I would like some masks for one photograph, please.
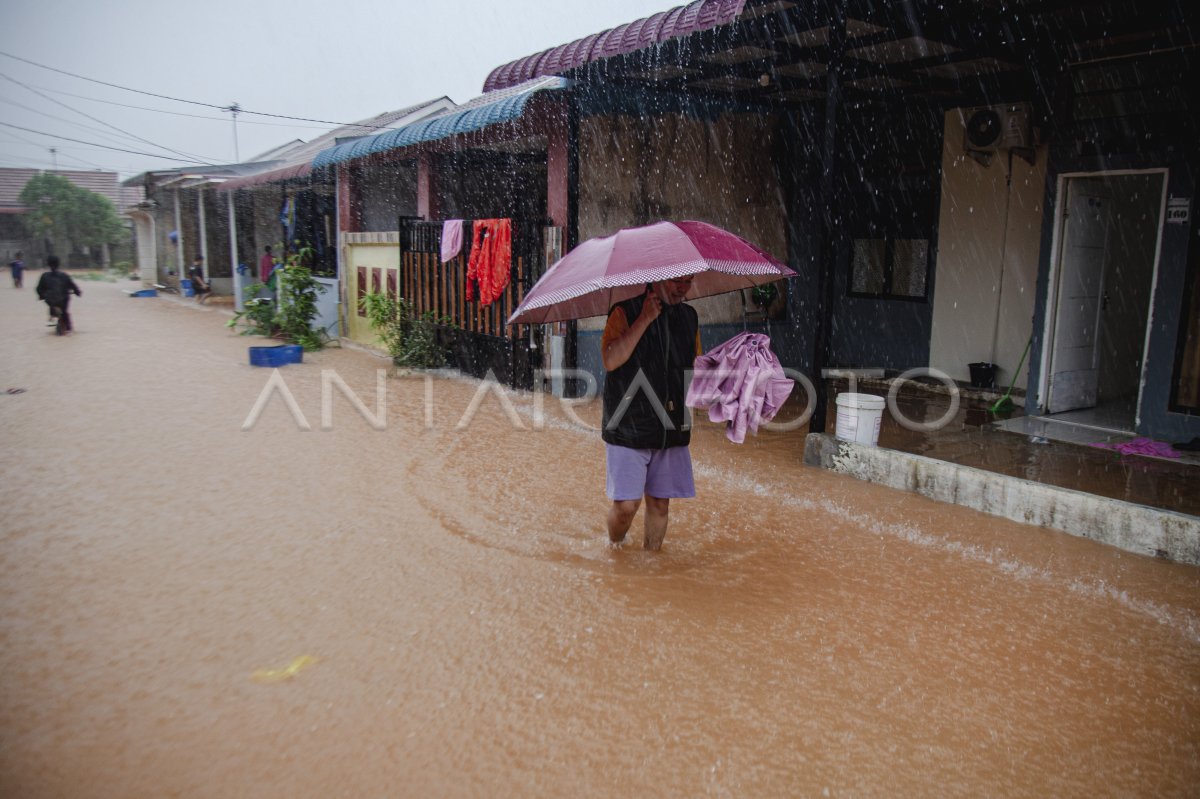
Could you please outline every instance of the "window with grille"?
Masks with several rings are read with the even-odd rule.
[[[924,301],[927,296],[927,282],[929,262],[929,239],[885,238],[861,238],[852,241],[850,295],[855,296],[874,297]]]

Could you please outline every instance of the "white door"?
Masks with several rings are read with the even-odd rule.
[[[1097,345],[1100,316],[1103,310],[1104,285],[1103,281],[1109,220],[1109,199],[1107,190],[1098,180],[1072,179],[1067,184],[1067,204],[1063,224],[1063,244],[1058,272],[1059,276],[1047,412],[1052,413],[1096,406],[1099,366]]]

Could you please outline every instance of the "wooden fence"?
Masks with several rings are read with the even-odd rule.
[[[500,379],[514,386],[532,386],[533,370],[540,367],[541,326],[507,325],[507,319],[545,268],[542,226],[522,220],[512,220],[512,251],[510,281],[501,296],[489,305],[466,300],[467,270],[472,234],[471,222],[463,224],[463,250],[457,257],[445,263],[440,260],[442,223],[402,218],[399,225],[400,237],[399,286],[387,286],[390,295],[396,291],[412,305],[415,315],[431,312],[442,322],[439,333],[450,350],[453,365],[470,374],[483,377],[489,370]]]

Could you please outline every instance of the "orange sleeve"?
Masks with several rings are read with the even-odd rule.
[[[603,353],[610,343],[624,334],[629,327],[628,321],[623,308],[617,307],[612,311],[608,317],[606,325],[602,335],[601,346],[601,353]]]
[[[703,353],[700,335],[699,327],[697,327],[695,342],[695,351],[696,357],[703,355]]]

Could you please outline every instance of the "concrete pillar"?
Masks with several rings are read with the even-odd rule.
[[[156,253],[155,220],[153,214],[139,210],[128,213],[135,225],[136,237],[136,251],[135,255],[138,272],[143,283],[152,285],[158,282]]]
[[[199,253],[203,259],[202,265],[202,269],[205,281],[208,282],[209,276],[209,261],[207,247],[206,217],[203,186],[197,189],[198,220],[199,228]]]
[[[340,232],[358,232],[361,228],[361,195],[355,180],[355,170],[348,164],[342,163],[337,166],[337,197],[338,227]]]
[[[178,187],[174,191],[174,215],[176,238],[175,242],[176,254],[176,273],[178,279],[182,279],[185,274],[185,269],[183,252],[184,236],[183,237],[181,206]]]
[[[427,152],[423,152],[418,155],[417,164],[417,215],[428,221],[435,219],[439,212],[437,205],[436,186],[437,181],[436,168],[433,155]]]
[[[812,433],[824,433],[827,406],[826,385],[821,375],[829,360],[832,333],[835,271],[835,243],[839,221],[837,214],[838,185],[836,181],[838,133],[837,122],[842,103],[842,71],[845,67],[847,31],[847,0],[839,0],[833,7],[828,32],[829,57],[826,78],[826,89],[821,190],[823,210],[821,255],[817,270],[818,324],[814,347],[813,373],[817,376],[815,406],[809,428]]]
[[[569,225],[569,209],[570,205],[569,188],[570,181],[569,132],[566,116],[554,115],[547,122],[547,214],[553,225],[562,228],[565,232]]]
[[[234,191],[227,191],[228,205],[230,252],[232,267],[232,281],[235,304],[236,311],[243,311],[243,286],[245,282],[244,277],[239,269],[239,258],[237,238],[237,232]]]

